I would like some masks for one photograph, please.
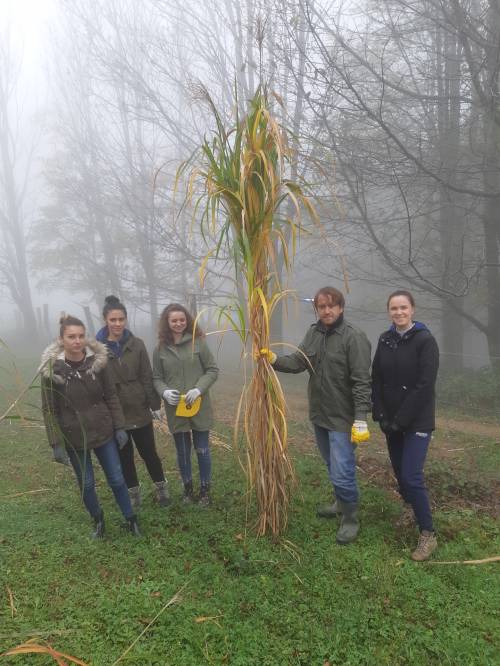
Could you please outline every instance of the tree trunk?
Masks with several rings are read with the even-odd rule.
[[[460,81],[460,63],[461,51],[457,34],[448,30],[444,30],[439,26],[436,31],[436,68],[437,92],[440,98],[438,110],[438,146],[439,160],[448,182],[457,185],[457,168],[460,158]],[[447,188],[439,186],[439,225],[441,244],[441,286],[446,292],[459,294],[463,288],[459,278],[463,271],[465,222],[465,217],[458,200],[459,195],[450,193]],[[442,334],[441,347],[442,357],[441,364],[444,370],[453,371],[460,370],[463,366],[464,327],[463,319],[447,300],[442,300],[441,320]],[[463,297],[457,296],[454,300],[458,307],[463,308]]]

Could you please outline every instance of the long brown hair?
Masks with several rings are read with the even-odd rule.
[[[195,337],[203,337],[204,333],[200,327],[196,324],[196,329],[193,334],[195,320],[188,310],[182,305],[178,303],[171,303],[163,309],[159,322],[158,336],[159,346],[166,345],[166,346],[174,344],[174,337],[168,322],[169,315],[173,312],[181,312],[185,314],[187,325],[184,333],[189,333]]]

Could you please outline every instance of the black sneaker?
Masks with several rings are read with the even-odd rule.
[[[92,538],[97,539],[104,539],[105,529],[104,515],[102,509],[99,515],[94,518],[94,530],[92,534]]]
[[[194,501],[193,485],[192,481],[191,481],[184,483],[184,494],[182,500],[184,504],[192,504]]]
[[[138,525],[137,519],[135,515],[128,518],[127,519],[127,526],[130,533],[135,537],[140,537],[141,535]]]
[[[198,505],[203,507],[207,507],[211,505],[210,493],[209,495],[210,488],[209,484],[201,484],[200,488],[200,492],[198,500]]]

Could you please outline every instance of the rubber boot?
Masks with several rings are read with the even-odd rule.
[[[155,482],[156,492],[156,497],[158,502],[161,507],[165,507],[170,504],[170,500],[167,481],[163,480],[164,481]]]
[[[341,522],[339,530],[337,531],[336,540],[338,544],[343,545],[349,544],[355,540],[359,532],[358,509],[358,503],[346,503],[339,500],[337,502],[341,512]]]
[[[210,483],[202,483],[200,486],[200,492],[198,501],[198,505],[202,507],[206,507],[210,506],[211,502],[210,495]]]
[[[140,507],[141,503],[141,497],[140,486],[136,486],[134,487],[128,488],[129,495],[131,502],[132,507],[134,511],[138,511]]]
[[[189,482],[184,483],[184,493],[182,501],[186,504],[192,504],[194,500],[193,487],[193,482],[191,481],[187,481]]]
[[[92,538],[97,539],[104,539],[105,529],[104,514],[101,508],[100,514],[94,518],[94,530],[92,534]]]
[[[319,506],[317,510],[316,515],[321,518],[333,518],[340,515],[341,511],[335,498],[333,504],[326,504]]]
[[[135,515],[131,516],[132,517],[127,518],[127,526],[130,533],[135,537],[140,537],[141,535],[138,525],[137,519]]]

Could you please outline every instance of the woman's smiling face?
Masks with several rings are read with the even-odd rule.
[[[388,305],[388,312],[391,320],[397,328],[403,330],[410,327],[412,323],[415,310],[407,296],[402,295],[398,295],[391,298]]]
[[[187,325],[187,321],[185,313],[180,311],[171,311],[168,316],[168,324],[170,329],[174,335],[181,335],[186,329]]]

